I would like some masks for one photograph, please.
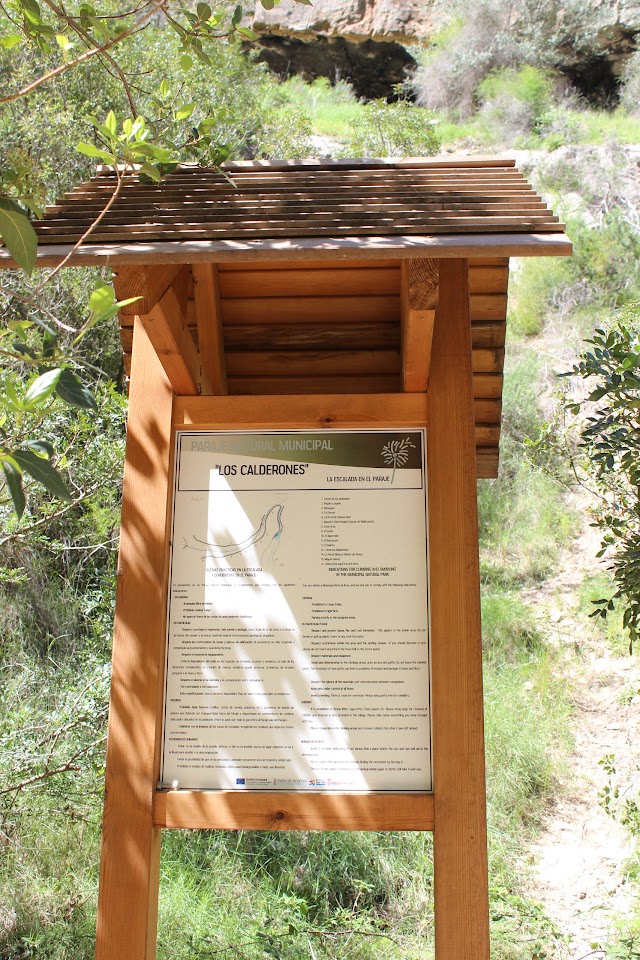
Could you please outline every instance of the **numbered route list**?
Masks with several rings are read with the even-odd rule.
[[[430,706],[425,448],[425,431],[417,429],[332,431],[178,432],[172,526],[163,743],[162,783],[175,788],[263,791],[423,791],[431,789]]]

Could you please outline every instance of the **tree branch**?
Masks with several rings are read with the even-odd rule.
[[[113,166],[117,180],[117,184],[110,198],[105,206],[98,216],[74,245],[69,252],[45,278],[34,291],[34,295],[40,293],[45,286],[63,269],[76,250],[84,243],[97,227],[108,212],[120,193],[124,182],[129,171],[125,168],[124,172],[119,171],[117,166]],[[76,333],[78,337],[83,333],[90,321],[90,317],[80,328]]]
[[[0,104],[12,102],[31,93],[50,80],[88,61],[94,57],[106,54],[111,48],[123,40],[139,31],[151,18],[155,13],[164,9],[167,0],[156,0],[152,7],[129,28],[99,47],[94,47],[73,60],[67,61],[28,84],[16,92],[0,98]]]
[[[42,517],[28,526],[0,537],[0,547],[11,542],[22,541],[28,537],[31,533],[47,524],[63,516],[94,493],[102,486],[102,482],[98,482],[87,490],[83,491],[78,497],[60,507],[52,513]]]
[[[50,0],[42,0],[59,18],[67,23],[69,27],[75,31],[90,47],[93,47],[94,41],[90,34],[82,28],[80,24],[71,17],[65,13],[65,11]],[[111,65],[119,77],[126,95],[133,116],[137,116],[137,111],[125,73],[116,61],[107,51],[103,51],[102,55]]]
[[[17,300],[37,311],[43,314],[57,326],[67,332],[76,334],[77,332],[75,328],[65,324],[46,308],[40,305],[31,298],[27,297],[16,292],[7,287],[0,285],[0,293],[4,293],[12,298]]]
[[[11,785],[7,787],[0,788],[0,796],[12,793],[16,794],[29,787],[37,783],[58,775],[69,772],[76,771],[80,769],[76,764],[79,759],[91,749],[105,742],[107,738],[105,735],[78,750],[68,761],[59,767],[52,769],[47,768],[40,773],[27,778],[16,784]]]

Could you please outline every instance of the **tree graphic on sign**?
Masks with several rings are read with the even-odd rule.
[[[408,462],[409,456],[409,449],[416,446],[408,437],[401,440],[393,440],[386,444],[382,449],[382,457],[386,464],[393,467],[391,482],[393,485],[396,469],[403,466]]]

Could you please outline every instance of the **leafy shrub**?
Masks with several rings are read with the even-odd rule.
[[[425,156],[437,154],[441,146],[436,130],[436,121],[429,111],[404,99],[399,99],[394,103],[378,100],[367,103],[353,120],[351,135],[344,152],[346,156],[384,157],[389,156]]]
[[[513,40],[505,27],[504,6],[497,0],[483,0],[451,18],[447,29],[439,35],[428,49],[411,82],[418,104],[445,112],[451,119],[463,119],[470,116],[477,106],[476,91],[479,83],[491,71],[513,62]]]
[[[570,38],[573,46],[588,44],[588,37],[594,35],[594,25],[600,12],[585,8],[581,0],[514,0],[507,4],[497,0],[449,0],[446,6],[442,3],[442,15],[448,19],[448,27],[439,34],[423,56],[423,62],[414,75],[412,85],[419,103],[445,112],[452,119],[462,119],[471,115],[478,105],[477,87],[491,73],[506,67],[516,68],[525,64],[543,68],[554,66],[558,48]]]
[[[533,66],[526,65],[518,69],[509,67],[491,73],[478,85],[477,94],[482,105],[480,118],[483,124],[490,129],[494,138],[511,143],[517,136],[539,131],[541,119],[552,107],[554,88],[554,80],[549,73]]]
[[[587,417],[581,429],[581,445],[584,456],[584,467],[600,495],[594,521],[602,533],[602,554],[609,550],[616,593],[595,600],[593,615],[606,619],[611,609],[623,609],[623,625],[628,631],[632,647],[640,635],[640,425],[638,415],[640,404],[640,300],[625,309],[610,330],[597,329],[573,370],[574,375],[586,381],[591,389],[585,401],[569,404],[571,412]]]

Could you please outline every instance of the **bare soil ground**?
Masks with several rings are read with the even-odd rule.
[[[577,592],[584,578],[597,572],[598,533],[589,527],[585,516],[585,528],[564,557],[558,574],[537,591],[530,591],[526,598],[534,607],[549,640],[559,651],[573,705],[574,751],[553,802],[547,808],[540,837],[526,856],[531,869],[530,896],[541,902],[566,942],[556,960],[598,959],[605,956],[601,946],[611,936],[613,920],[630,917],[638,897],[637,887],[625,880],[624,864],[634,850],[628,831],[602,809],[601,794],[609,779],[600,762],[605,755],[615,755],[616,781],[622,791],[639,789],[640,669],[638,657],[612,651],[610,641],[579,613]]]

